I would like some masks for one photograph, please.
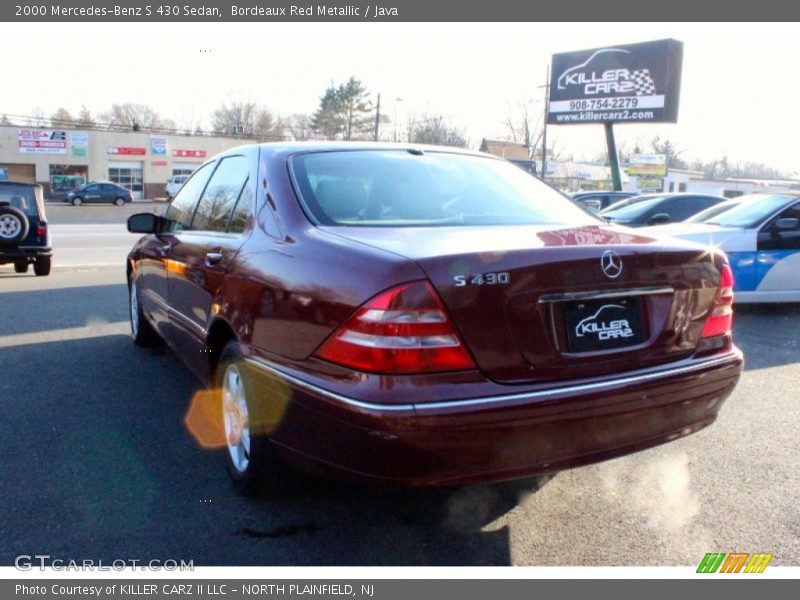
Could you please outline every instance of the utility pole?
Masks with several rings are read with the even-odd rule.
[[[612,180],[615,191],[621,191],[622,189],[621,177],[618,151],[616,146],[612,122],[608,122],[604,124]]]
[[[542,147],[542,169],[541,178],[545,180],[546,173],[547,151],[547,130],[548,108],[550,81],[550,66],[548,63],[546,73],[546,78],[545,85],[539,87],[544,88],[544,113],[543,124]]]
[[[381,97],[380,92],[377,96],[376,113],[374,131],[374,141],[378,142],[379,135],[380,113],[380,107]]]

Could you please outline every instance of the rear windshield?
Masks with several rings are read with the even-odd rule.
[[[722,213],[706,221],[707,223],[729,227],[740,228],[754,227],[771,216],[789,202],[792,198],[791,196],[779,195],[754,194],[740,197],[740,205]]]
[[[33,188],[28,186],[12,185],[5,185],[0,185],[0,203],[8,203],[12,206],[20,210],[28,216],[37,216],[37,209],[35,196]]]
[[[570,200],[518,167],[503,161],[484,157],[437,152],[414,153],[405,150],[341,151],[300,154],[291,159],[291,168],[303,205],[318,224],[377,227],[476,225],[560,224],[581,225],[601,222]]]
[[[613,205],[610,210],[603,211],[602,215],[605,217],[609,217],[619,219],[632,219],[639,216],[663,200],[663,197],[657,197],[644,200],[638,201],[613,210]]]

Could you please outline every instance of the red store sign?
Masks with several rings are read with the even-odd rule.
[[[206,157],[206,150],[195,150],[177,149],[173,149],[173,157],[181,157],[202,158]]]
[[[142,147],[107,147],[107,155],[146,155],[146,148]]]

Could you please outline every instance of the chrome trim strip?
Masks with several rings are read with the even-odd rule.
[[[263,359],[255,357],[246,357],[245,362],[272,375],[283,379],[299,387],[336,401],[352,406],[372,411],[401,412],[414,412],[414,404],[394,404],[394,405],[370,403],[361,401],[335,393],[290,375],[274,367]]]
[[[735,351],[724,356],[681,367],[664,369],[654,372],[626,377],[600,382],[568,386],[545,390],[478,398],[415,404],[397,404],[391,405],[365,402],[335,393],[292,376],[276,368],[263,359],[255,357],[246,357],[246,362],[273,375],[284,379],[302,388],[336,401],[370,411],[401,412],[421,412],[446,408],[473,407],[511,401],[530,400],[537,400],[565,394],[592,392],[619,386],[646,382],[668,376],[686,374],[705,369],[729,362],[736,357],[741,357],[741,352]]]
[[[169,316],[175,318],[175,320],[179,321],[191,329],[203,339],[208,335],[205,328],[172,307],[167,305],[166,307]]]
[[[670,286],[664,286],[660,287],[634,288],[629,289],[580,292],[571,293],[549,294],[542,295],[538,301],[539,304],[581,300],[591,300],[649,295],[662,294],[673,294],[675,289]]]

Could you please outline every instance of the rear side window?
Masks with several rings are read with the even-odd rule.
[[[210,167],[214,164],[210,163],[203,166],[194,173],[190,180],[183,185],[166,211],[165,217],[169,221],[168,230],[172,232],[182,231],[189,228],[195,208],[202,192],[205,186],[212,169]]]
[[[715,202],[712,198],[694,197],[686,197],[679,200],[675,201],[673,206],[669,207],[665,212],[669,213],[673,221],[681,221],[711,206]]]
[[[541,181],[510,163],[485,157],[433,151],[411,152],[405,150],[365,151],[358,150],[300,154],[291,158],[291,168],[298,191],[308,213],[319,224],[375,227],[545,224],[596,225],[598,220]]]
[[[0,185],[0,203],[7,203],[11,206],[18,209],[29,216],[37,216],[37,209],[35,195],[33,189],[27,186],[11,185]]]
[[[219,232],[225,231],[243,187],[249,176],[249,168],[247,159],[241,155],[222,159],[206,187],[195,213],[191,228],[197,230]]]

